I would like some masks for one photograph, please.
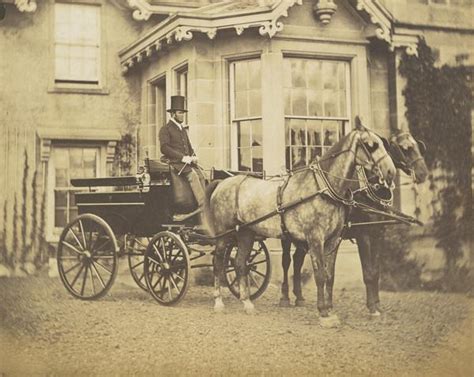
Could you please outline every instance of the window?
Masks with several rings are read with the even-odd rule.
[[[59,84],[64,83],[89,84],[98,85],[100,80],[100,6],[85,4],[63,3],[55,3],[55,83]]]
[[[259,172],[263,171],[263,148],[262,127],[261,104],[261,67],[259,58],[251,60],[239,61],[231,63],[230,67],[231,89],[231,114],[232,124],[236,131],[237,135],[237,161],[238,170]]]
[[[285,57],[284,62],[284,79],[286,154],[286,166],[289,170],[301,165],[308,164],[318,156],[322,155],[328,148],[340,139],[349,120],[349,63],[345,62],[304,58]]]
[[[176,75],[176,95],[180,95],[185,97],[186,105],[188,102],[188,67],[187,65],[185,66],[180,68],[175,71]],[[185,123],[189,122],[188,121],[187,113],[185,113],[184,122]]]
[[[52,151],[51,158],[51,181],[54,186],[54,228],[64,228],[66,224],[77,216],[77,208],[74,198],[74,192],[80,190],[71,186],[69,181],[74,178],[93,178],[99,176],[99,163],[100,147],[64,146],[55,146]]]
[[[148,84],[147,95],[147,113],[146,124],[142,125],[140,131],[140,159],[143,159],[147,157],[154,159],[160,157],[158,136],[159,130],[166,122],[166,81],[165,76]]]

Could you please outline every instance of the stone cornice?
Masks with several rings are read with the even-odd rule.
[[[248,28],[258,28],[259,34],[271,38],[283,29],[282,17],[287,17],[289,8],[296,4],[302,5],[302,0],[282,0],[272,6],[258,8],[253,11],[243,10],[243,12],[230,12],[218,14],[204,14],[199,12],[187,11],[183,13],[173,14],[163,21],[134,43],[119,52],[123,73],[127,72],[130,68],[150,57],[167,45],[178,42],[191,40],[196,32],[207,35],[210,40],[214,39],[220,30],[234,30],[236,35],[240,35]],[[128,0],[132,1],[142,1],[140,0]]]
[[[417,51],[418,35],[394,33],[394,16],[377,0],[356,0],[356,10],[366,15],[370,21],[375,27],[375,36],[379,39],[384,41],[388,44],[391,51],[393,51],[397,48],[405,48],[408,55],[417,55]]]

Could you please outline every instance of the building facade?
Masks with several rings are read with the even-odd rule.
[[[15,205],[22,193],[26,156],[30,169],[26,180],[45,190],[46,238],[54,243],[60,229],[76,214],[69,178],[103,176],[112,174],[117,144],[126,133],[137,138],[138,159],[160,157],[158,131],[165,124],[170,95],[186,95],[191,139],[203,166],[265,172],[270,175],[278,174],[300,162],[309,162],[351,129],[355,115],[361,116],[366,124],[384,136],[389,136],[392,130],[406,128],[403,92],[404,82],[397,69],[401,53],[416,54],[417,40],[422,36],[438,52],[440,64],[473,64],[472,37],[472,0],[253,0],[229,1],[81,0],[7,0],[0,4],[3,14],[0,24],[0,101],[2,112],[0,131],[0,197],[5,204],[3,218],[9,245],[13,245]],[[413,211],[413,198],[409,187],[397,196],[407,212]],[[39,202],[27,205],[27,211],[32,212]]]

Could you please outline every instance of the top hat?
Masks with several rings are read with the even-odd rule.
[[[185,98],[184,96],[176,95],[175,96],[171,96],[171,104],[170,109],[167,110],[167,112],[182,111],[187,112],[187,110],[185,107]]]

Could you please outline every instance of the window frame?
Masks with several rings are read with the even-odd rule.
[[[107,27],[106,22],[106,0],[54,0],[50,12],[51,23],[50,21],[50,36],[49,61],[52,62],[50,69],[48,91],[48,93],[68,93],[89,94],[108,95],[106,66],[107,44],[106,31]],[[98,83],[66,82],[56,82],[56,55],[55,51],[56,41],[55,37],[56,27],[56,4],[66,4],[95,6],[99,7],[99,33],[98,78]]]
[[[159,131],[163,125],[167,122],[166,107],[167,109],[167,85],[168,81],[166,72],[164,72],[147,81],[146,86],[145,111],[145,123],[140,126],[140,135],[139,139],[144,145],[139,145],[140,161],[147,157],[150,158],[158,158],[161,154],[159,150]],[[163,97],[163,117],[159,118],[159,109],[157,105],[158,97],[158,88],[160,84],[164,84]],[[153,105],[150,98],[151,95],[151,90],[154,90],[155,96]],[[153,136],[152,128],[155,127],[155,140],[153,140],[152,134]],[[150,114],[153,114],[154,121],[152,125],[150,118]],[[150,152],[154,150],[154,154]]]
[[[174,77],[174,86],[173,91],[176,95],[180,95],[185,97],[185,104],[188,109],[189,105],[189,101],[188,97],[189,91],[189,67],[187,62],[183,62],[173,69]],[[188,113],[186,112],[184,116],[184,123],[187,124],[188,122]],[[184,79],[184,94],[182,89],[183,83],[183,77]]]
[[[259,61],[260,63],[260,76],[261,81],[260,86],[260,96],[263,97],[263,79],[262,72],[263,68],[262,64],[261,54],[250,54],[227,60],[228,79],[229,85],[229,121],[231,129],[231,168],[235,170],[239,170],[240,160],[239,150],[244,148],[239,147],[239,127],[243,121],[250,121],[260,120],[262,144],[260,147],[262,148],[262,173],[263,171],[263,147],[264,143],[263,128],[263,107],[261,102],[260,107],[260,115],[256,116],[236,117],[235,86],[235,65],[240,62]],[[253,154],[252,145],[250,145],[250,161],[252,161],[252,165],[249,170],[253,172]],[[253,127],[251,126],[249,137],[250,137],[250,142],[253,138]]]
[[[313,120],[321,122],[320,128],[322,132],[324,121],[331,121],[342,122],[341,135],[343,136],[349,131],[351,126],[352,106],[352,79],[351,77],[353,69],[352,64],[352,57],[340,56],[324,56],[304,54],[298,54],[283,52],[282,57],[282,64],[285,64],[285,59],[295,59],[321,61],[325,61],[339,63],[344,63],[345,67],[344,72],[346,86],[345,93],[346,117],[338,116],[331,117],[323,115],[319,116],[305,115],[286,115],[285,88],[282,84],[282,92],[284,108],[284,128],[285,138],[284,142],[285,148],[284,152],[285,156],[285,169],[293,169],[293,163],[290,156],[290,166],[288,166],[287,159],[288,147],[291,152],[291,145],[287,145],[288,134],[287,136],[286,122],[291,119],[309,121]],[[305,143],[304,147],[306,151],[306,161],[308,164],[310,146],[307,142],[307,127],[305,124]],[[324,142],[322,138],[320,147],[322,154],[328,146],[324,146]]]
[[[104,142],[89,142],[70,140],[60,140],[52,142],[51,146],[51,154],[48,160],[47,180],[48,194],[47,202],[48,224],[47,241],[54,241],[58,239],[63,229],[61,226],[56,226],[56,203],[55,194],[57,190],[55,181],[56,177],[55,167],[55,163],[53,155],[55,149],[88,148],[97,150],[96,171],[96,177],[100,177],[103,176],[106,170],[106,146]],[[84,191],[80,188],[75,188],[72,186],[67,186],[63,187],[59,187],[60,191],[64,191],[69,193],[77,191]],[[66,223],[72,220],[68,218],[70,209],[69,204],[69,194],[66,197]]]

